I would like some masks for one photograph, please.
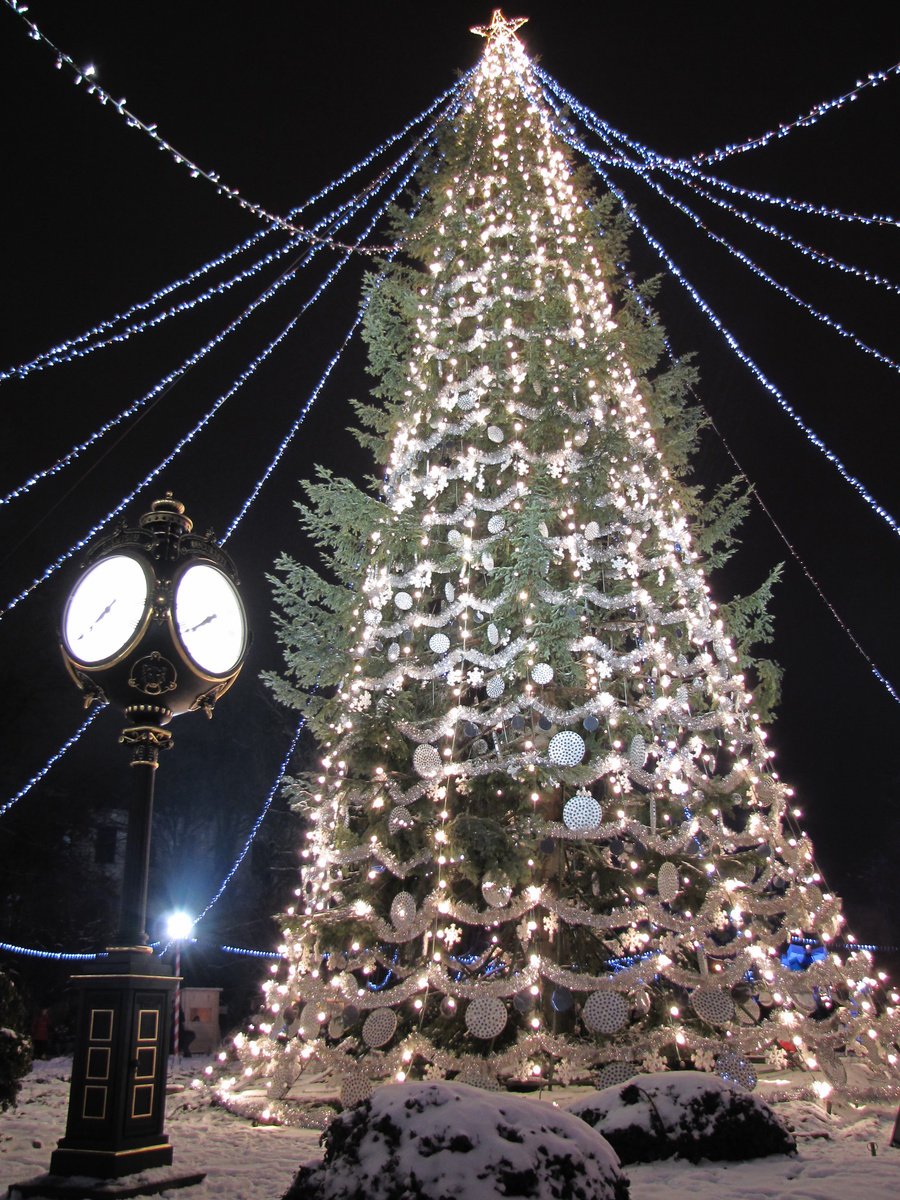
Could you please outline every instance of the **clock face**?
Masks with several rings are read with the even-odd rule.
[[[97,664],[113,658],[129,646],[143,621],[148,606],[149,586],[145,570],[137,560],[129,555],[120,554],[106,557],[87,570],[72,590],[65,610],[62,633],[65,646],[72,658],[85,664]]]
[[[246,650],[247,632],[243,607],[235,587],[225,574],[216,567],[205,563],[195,563],[184,572],[176,585],[173,618],[180,641],[194,663],[204,672],[213,676],[228,676],[239,664]]]

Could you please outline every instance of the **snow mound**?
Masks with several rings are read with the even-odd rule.
[[[325,1162],[302,1166],[284,1200],[461,1200],[499,1200],[503,1197],[559,1198],[563,1200],[627,1200],[629,1185],[609,1144],[594,1129],[564,1111],[525,1097],[488,1093],[465,1084],[438,1082],[388,1085],[378,1089],[372,1097],[338,1116],[323,1136]]]
[[[760,1098],[731,1088],[716,1075],[692,1071],[640,1075],[625,1084],[610,1087],[576,1101],[567,1109],[603,1134],[625,1164],[654,1161],[678,1156],[695,1163],[702,1159],[738,1161],[797,1151],[794,1137]]]

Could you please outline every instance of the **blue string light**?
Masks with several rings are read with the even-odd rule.
[[[28,6],[16,0],[4,0],[8,7],[25,22],[32,40],[45,43],[55,54],[57,68],[66,67],[72,72],[76,86],[86,82],[86,94],[95,96],[102,105],[110,104],[125,121],[127,126],[138,130],[153,140],[159,150],[166,152],[177,165],[186,168],[192,178],[201,178],[213,185],[217,192],[268,223],[314,244],[326,244],[338,249],[371,255],[383,253],[392,247],[351,245],[320,236],[310,230],[298,226],[291,221],[242,196],[239,190],[224,183],[219,172],[205,170],[160,135],[156,123],[148,124],[127,108],[126,98],[115,100],[98,81],[95,66],[82,67],[50,40],[26,14]],[[473,74],[473,67],[467,75]]]
[[[900,526],[888,510],[878,502],[861,481],[850,472],[836,453],[829,449],[825,442],[800,416],[777,386],[771,381],[687,278],[662,245],[648,229],[622,190],[616,186],[594,153],[567,127],[559,125],[556,131],[574,148],[592,162],[611,193],[620,203],[624,211],[667,267],[670,273],[687,292],[695,304],[720,334],[733,352],[803,433],[811,444],[824,455],[842,477],[861,497],[864,501],[896,534],[900,535]],[[552,99],[547,95],[547,100],[553,110],[557,111]]]
[[[96,706],[78,728],[45,763],[43,767],[32,776],[23,787],[0,807],[0,818],[4,815],[42,780],[52,768],[81,737],[97,718],[106,705],[101,703]]]
[[[136,303],[126,310],[102,321],[90,329],[47,350],[29,362],[0,372],[0,382],[14,377],[23,378],[40,367],[47,360],[64,354],[73,348],[88,342],[142,311],[146,311],[181,287],[189,285],[249,249],[274,232],[270,227],[258,232],[181,278],[164,286],[142,301]],[[461,90],[467,76],[441,94],[425,109],[398,131],[388,137],[378,146],[300,205],[290,210],[288,216],[293,219],[368,166],[425,120],[449,98]],[[434,131],[438,123],[434,121],[424,136]],[[393,172],[397,164],[387,170]],[[291,244],[296,244],[297,239],[292,239]]]
[[[27,947],[0,941],[0,951],[27,957],[63,961],[92,961],[107,957],[107,952],[80,953],[74,952],[56,952]]]

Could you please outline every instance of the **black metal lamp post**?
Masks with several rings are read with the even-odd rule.
[[[119,740],[131,748],[132,781],[120,923],[116,943],[89,973],[72,977],[81,995],[66,1133],[51,1157],[51,1174],[113,1178],[172,1163],[172,1148],[164,1131],[166,1071],[175,979],[151,952],[145,928],[151,827],[155,776],[160,751],[172,745],[172,733],[165,728],[174,716],[193,710],[211,716],[215,702],[236,681],[250,640],[232,561],[210,536],[196,536],[182,504],[169,497],[155,502],[134,528],[124,526],[92,547],[66,603],[62,626],[62,652],[68,671],[85,696],[85,704],[104,699],[124,710],[128,723]]]

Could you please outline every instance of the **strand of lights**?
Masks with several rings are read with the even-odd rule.
[[[194,922],[193,929],[204,919],[221,897],[244,860],[264,820],[270,809],[307,722],[305,712],[299,720],[288,749],[281,762],[275,778],[271,785],[262,808],[241,850],[213,896]]]
[[[227,945],[223,944],[218,947],[220,951],[234,955],[259,959],[281,960],[287,956],[277,951],[269,951],[252,949]]]
[[[107,957],[107,952],[83,952],[85,953],[47,951],[0,941],[0,951],[27,957],[60,961],[93,961]]]
[[[896,64],[883,71],[870,72],[865,80],[858,80],[851,89],[832,99],[817,103],[807,112],[762,134],[739,143],[730,143],[725,146],[691,156],[686,162],[701,164],[717,162],[736,154],[742,154],[785,137],[796,129],[815,125],[822,116],[855,101],[867,89],[878,87],[900,72],[900,64]]]
[[[634,207],[597,161],[596,157],[573,132],[561,125],[556,130],[576,150],[591,161],[611,193],[620,203],[624,211],[665,264],[672,275],[687,292],[695,304],[720,334],[733,352],[806,437],[808,441],[828,459],[841,476],[861,497],[864,501],[896,534],[900,535],[900,525],[885,507],[879,503],[860,480],[850,472],[839,457],[800,416],[777,386],[771,381],[690,282],[662,245],[642,221]],[[548,96],[548,101],[556,112],[554,102]]]
[[[617,138],[659,169],[683,172],[692,178],[737,196],[807,215],[821,216],[844,222],[900,227],[900,219],[886,214],[861,214],[842,210],[789,197],[781,197],[737,185],[714,175],[707,174],[683,160],[675,160],[662,155],[618,130],[581,102],[541,68],[534,65],[533,72],[545,85],[545,96],[564,125],[568,124],[547,94],[547,89],[570,108],[592,132]],[[607,159],[606,154],[598,153],[598,159],[610,165],[618,165],[635,169],[635,165],[626,159],[618,158]]]
[[[75,745],[107,705],[101,703],[93,709],[78,728],[59,748],[33,776],[11,797],[0,807],[0,816],[4,815],[40,782],[71,747]]]
[[[312,247],[298,264],[293,265],[227,326],[161,380],[148,392],[95,430],[88,438],[72,447],[68,452],[48,467],[42,468],[0,499],[0,507],[27,493],[41,480],[57,475],[109,432],[162,395],[179,378],[206,356],[245,321],[252,313],[309,264],[320,247]],[[360,212],[367,202],[409,158],[424,141],[424,136],[411,146],[379,179],[377,189],[354,197],[318,223],[316,228],[330,224],[338,229]],[[184,301],[161,316],[144,323],[146,329],[176,311],[184,311],[214,294],[221,293],[239,279],[245,278],[298,245],[295,239],[265,257],[240,275],[211,289],[192,301]],[[81,357],[109,342],[97,343],[74,356]],[[396,198],[410,177],[409,172],[387,203]],[[432,135],[439,122],[449,115],[449,110],[427,131]],[[119,341],[129,335],[127,330],[108,340]],[[385,212],[385,204],[378,211],[378,219]]]
[[[881,287],[895,294],[900,294],[900,286],[875,272],[846,263],[808,245],[776,226],[762,221],[752,214],[715,195],[692,180],[688,183],[678,173],[666,168],[662,168],[673,180],[686,186],[690,186],[694,192],[724,211],[728,212],[759,231],[770,235],[783,242],[818,264],[863,280]]]
[[[321,391],[330,375],[362,321],[369,304],[367,297],[352,324],[286,434],[279,444],[274,455],[227,529],[221,541],[222,546],[229,540],[277,466]],[[406,176],[384,206],[372,219],[372,226],[379,219],[388,206],[400,193],[412,177],[413,171]],[[379,286],[384,277],[383,271],[375,282],[375,288]],[[335,269],[335,273],[349,259],[348,255]],[[388,256],[388,261],[392,260],[398,251],[394,250]]]
[[[856,334],[837,320],[798,296],[793,290],[777,281],[747,255],[726,239],[709,228],[696,212],[674,197],[644,172],[639,171],[638,176],[661,197],[681,212],[701,231],[745,266],[762,281],[842,337],[848,339],[861,352],[874,358],[892,370],[900,372],[900,364],[881,351],[865,342]]]
[[[186,169],[192,178],[201,178],[214,186],[217,192],[272,226],[291,233],[306,241],[353,253],[372,255],[385,253],[392,247],[339,243],[327,237],[322,237],[270,211],[264,206],[241,195],[239,190],[226,184],[218,172],[204,169],[161,136],[155,123],[147,124],[130,110],[124,97],[117,100],[98,82],[94,66],[81,67],[40,30],[26,15],[28,6],[17,0],[4,0],[8,7],[22,19],[28,28],[32,40],[45,43],[56,56],[56,68],[66,67],[73,75],[76,86],[86,82],[86,94],[95,96],[101,105],[111,104],[114,109],[125,121],[127,126],[138,130],[153,140],[159,150],[166,152],[177,165]],[[463,81],[459,80],[456,87],[460,87]]]
[[[39,586],[50,578],[70,559],[93,540],[106,525],[123,511],[132,500],[145,489],[212,420],[221,408],[258,369],[293,330],[306,311],[316,302],[351,256],[347,254],[331,269],[317,289],[288,323],[244,369],[226,392],[221,394],[207,411],[164,458],[112,509],[64,552],[45,568],[43,572],[10,600],[0,612],[0,621]],[[268,290],[269,294],[286,282],[290,276],[289,271]],[[405,178],[384,206],[384,210],[407,183]],[[307,253],[314,254],[321,247],[314,247]],[[224,332],[212,341],[222,340]],[[415,166],[409,174],[414,174]]]
[[[0,383],[12,377],[24,378],[47,360],[58,356],[101,335],[140,312],[148,310],[180,288],[191,284],[254,246],[275,231],[269,228],[255,233],[240,243],[205,263],[187,275],[166,285],[122,312],[101,321],[92,328],[45,351],[29,362],[0,372]],[[462,88],[462,80],[443,92],[425,109],[398,131],[388,137],[378,146],[300,205],[290,210],[287,216],[294,218],[364,169],[431,115],[445,101]],[[367,190],[372,191],[382,178],[396,169],[396,163],[369,185]],[[423,137],[429,136],[446,117],[443,113],[426,131]]]

